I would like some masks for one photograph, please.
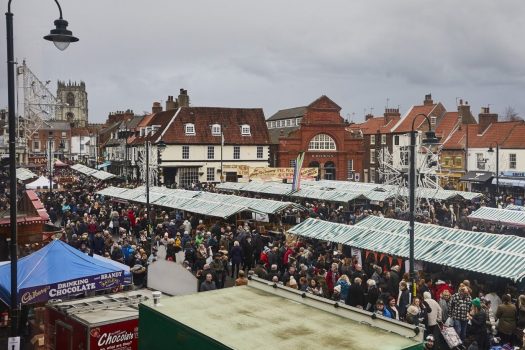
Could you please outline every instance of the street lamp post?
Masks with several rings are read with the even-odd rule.
[[[82,135],[80,135],[79,138],[80,138],[79,147],[79,155],[78,159],[79,163],[82,163]]]
[[[9,146],[10,196],[10,247],[11,269],[11,296],[10,300],[11,322],[10,335],[15,338],[18,334],[18,313],[19,309],[18,305],[17,284],[17,210],[16,165],[16,127],[15,104],[15,76],[14,72],[15,68],[14,52],[13,15],[11,11],[11,4],[12,0],[9,0],[6,15],[7,53],[8,98],[8,112]],[[56,47],[62,50],[66,49],[69,43],[78,41],[79,39],[73,36],[71,31],[67,30],[68,21],[63,20],[61,7],[57,0],[54,0],[59,10],[60,16],[54,23],[56,28],[50,31],[50,34],[43,38],[53,42]]]
[[[415,197],[417,176],[415,167],[416,161],[416,139],[418,131],[415,128],[415,121],[420,116],[424,116],[429,126],[429,130],[426,134],[426,138],[422,142],[422,144],[430,145],[439,143],[434,133],[431,129],[431,122],[429,118],[426,114],[420,113],[413,119],[410,135],[410,158],[409,181],[409,239],[410,243],[409,252],[409,270],[412,287],[412,296],[416,297],[416,277],[414,267],[414,246],[415,224]]]
[[[496,143],[496,190],[499,195],[499,143]],[[494,153],[494,150],[491,143],[488,152],[490,153]]]
[[[52,190],[52,186],[53,168],[53,140],[51,136],[50,136],[48,140],[48,155],[49,175],[48,173],[49,181],[49,192],[51,195]]]
[[[149,156],[151,145],[151,141],[146,140],[145,143],[145,171],[146,197],[146,202],[147,224],[147,233],[150,238],[152,233],[151,230],[151,220],[150,197],[150,193],[149,189],[150,185],[150,174],[149,170],[150,164],[149,159],[150,161],[150,154]],[[160,140],[157,144],[157,148],[159,152],[162,152],[166,147],[165,141]]]

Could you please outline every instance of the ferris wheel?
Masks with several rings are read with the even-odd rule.
[[[378,171],[384,188],[394,200],[394,206],[402,209],[400,210],[408,210],[409,200],[409,147],[401,147],[400,153],[397,158],[389,152],[388,148],[383,148],[379,153],[378,158],[379,166]],[[443,190],[440,184],[442,180],[441,169],[439,158],[441,147],[434,148],[422,145],[416,147],[418,153],[416,155],[416,196],[415,200],[416,212],[420,212],[423,203],[429,204],[431,199],[434,199],[439,191]]]

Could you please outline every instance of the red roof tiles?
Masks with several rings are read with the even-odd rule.
[[[249,108],[229,108],[207,107],[181,107],[175,118],[163,135],[162,140],[168,144],[221,144],[221,137],[212,135],[210,127],[214,124],[221,124],[225,140],[225,144],[233,144],[237,145],[250,144],[259,145],[270,144],[270,139],[264,115],[263,110],[259,108],[247,109]],[[185,135],[185,125],[189,123],[193,123],[195,127],[195,135]],[[252,133],[249,136],[241,135],[241,125],[248,124]],[[155,140],[160,137],[165,128],[165,126],[154,135]]]
[[[365,134],[375,134],[379,132],[380,134],[390,133],[395,125],[400,121],[400,117],[396,116],[397,117],[391,117],[389,121],[383,116],[374,117],[370,118],[364,122],[359,124],[353,124],[347,129],[351,130],[355,130],[359,129]]]
[[[412,131],[412,124],[415,117],[420,114],[424,114],[428,116],[441,104],[433,104],[431,105],[425,105],[413,106],[406,115],[395,128],[392,132],[399,133],[406,133]],[[415,124],[415,130],[419,129],[425,122],[425,118],[419,117]]]
[[[524,136],[525,138],[525,122],[521,121],[513,127],[508,136],[500,147],[504,148],[515,149],[524,149],[525,147]]]
[[[521,121],[513,121],[511,122],[498,122],[490,124],[482,134],[478,134],[479,130],[478,125],[468,127],[468,148],[488,148],[495,145],[497,142],[502,147],[511,148],[504,146],[506,141],[515,127],[524,123]],[[519,132],[521,129],[521,125],[520,127],[509,141],[509,145],[518,146],[515,148],[523,148],[514,140],[519,140]]]

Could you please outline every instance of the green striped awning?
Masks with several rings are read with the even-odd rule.
[[[216,187],[221,190],[228,191],[251,192],[263,194],[288,196],[298,198],[306,198],[314,200],[321,200],[342,203],[351,201],[359,198],[363,198],[373,201],[383,201],[399,196],[408,197],[408,188],[390,185],[356,182],[329,180],[321,180],[319,181],[302,181],[300,190],[293,192],[291,184],[286,184],[274,182],[225,183],[219,184]],[[422,188],[417,188],[417,196],[420,197],[442,201],[457,198],[472,200],[483,195],[478,193],[438,189]]]
[[[213,193],[201,191],[191,191],[176,189],[170,189],[155,186],[150,188],[149,199],[151,204],[173,208],[211,216],[222,217],[227,217],[242,211],[250,211],[258,213],[273,214],[277,213],[289,207],[299,207],[296,203],[289,202],[245,197]],[[146,203],[146,190],[145,185],[132,189],[109,187],[96,193],[103,195],[135,202]]]
[[[525,277],[525,239],[521,237],[460,230],[425,224],[415,224],[414,256],[417,260],[511,279],[518,281]],[[409,247],[408,222],[371,216],[353,226],[328,222],[315,219],[308,219],[292,228],[287,232],[306,237],[339,243],[355,247],[407,258]]]
[[[334,190],[330,190],[308,187],[307,186],[300,189],[300,190],[292,194],[291,197],[295,197],[312,199],[329,201],[333,202],[346,203],[350,201],[364,196],[364,192],[355,192]]]
[[[111,173],[91,168],[88,167],[81,164],[76,164],[71,166],[70,167],[70,168],[85,175],[87,175],[95,178],[100,180],[104,180],[109,179],[115,177],[115,175]]]
[[[505,209],[510,210],[512,210],[525,211],[525,207],[523,206],[511,204],[505,207]]]
[[[97,192],[97,194],[104,195],[102,196],[116,197],[119,195],[118,194],[122,193],[128,190],[129,189],[116,187],[112,186],[109,186],[104,189]]]
[[[492,222],[496,222],[502,224],[513,226],[521,227],[525,227],[525,211],[521,211],[486,207],[481,207],[468,216],[469,219],[487,221]]]

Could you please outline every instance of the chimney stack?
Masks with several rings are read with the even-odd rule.
[[[178,102],[179,107],[189,107],[189,97],[186,89],[182,89],[181,87],[180,92],[180,93],[177,100]]]
[[[493,123],[499,122],[498,121],[498,114],[494,113],[490,113],[490,108],[488,107],[481,107],[481,112],[478,116],[479,120],[478,130],[478,134],[483,134],[484,131]]]
[[[165,111],[177,109],[177,101],[175,101],[173,96],[168,96],[168,98],[166,102],[166,106]]]
[[[426,94],[425,97],[425,99],[423,104],[426,106],[432,105],[434,104],[432,98],[431,94]]]
[[[373,118],[373,116],[370,112],[369,114],[366,114],[365,117],[365,121],[369,121],[368,120]]]
[[[461,121],[462,124],[471,124],[475,123],[475,119],[471,112],[470,107],[470,106],[466,100],[464,104],[462,99],[459,100],[458,111],[459,117]]]
[[[162,106],[160,102],[153,102],[152,111],[152,113],[158,113],[163,111]]]
[[[400,117],[399,108],[385,108],[384,117],[384,125],[387,125],[390,121],[396,117]]]

